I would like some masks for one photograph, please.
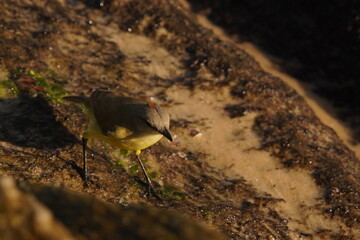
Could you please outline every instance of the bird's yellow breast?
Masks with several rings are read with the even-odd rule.
[[[88,117],[89,115],[89,124],[87,129],[83,136],[86,138],[96,138],[106,142],[114,147],[118,148],[122,150],[141,150],[151,146],[160,140],[164,136],[161,134],[156,132],[144,134],[143,135],[135,134],[130,130],[126,128],[118,126],[114,132],[110,134],[106,135],[103,134],[93,115],[89,111]]]
[[[164,136],[154,131],[154,134],[140,135],[133,135],[133,132],[125,128],[118,127],[113,134],[105,135],[102,133],[98,125],[93,117],[91,116],[88,128],[84,135],[85,138],[96,138],[104,141],[114,147],[124,150],[141,150],[151,146],[160,140]]]
[[[162,134],[156,134],[152,135],[149,135],[131,138],[120,139],[115,136],[106,136],[102,135],[101,138],[104,141],[108,143],[114,147],[124,150],[141,150],[146,148],[149,147],[157,142],[162,138]]]

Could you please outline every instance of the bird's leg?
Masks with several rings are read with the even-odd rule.
[[[160,196],[156,193],[153,187],[150,179],[141,160],[139,154],[140,156],[141,151],[139,150],[137,150],[135,154],[138,161],[141,167],[146,179],[148,187],[148,191],[149,195],[153,194],[153,196],[159,200],[162,200]]]
[[[83,155],[83,174],[82,178],[83,177],[84,184],[87,188],[88,187],[87,178],[87,172],[86,157],[87,153],[86,155],[87,143],[88,139],[83,137],[82,139]]]

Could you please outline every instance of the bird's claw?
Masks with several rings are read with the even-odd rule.
[[[153,195],[157,200],[162,201],[163,199],[159,196],[151,185],[149,185],[148,188],[148,194],[149,196]]]
[[[88,181],[88,177],[85,171],[83,170],[82,174],[81,175],[81,176],[83,180],[83,186],[86,188],[90,187],[89,186]]]

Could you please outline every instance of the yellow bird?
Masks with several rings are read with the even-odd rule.
[[[160,198],[156,193],[153,187],[142,162],[139,156],[142,150],[156,143],[164,136],[173,142],[171,134],[169,130],[170,121],[168,113],[158,105],[152,102],[144,103],[136,99],[118,96],[109,91],[99,90],[94,90],[89,97],[73,96],[64,97],[65,100],[82,104],[86,107],[89,120],[88,126],[82,137],[83,149],[83,175],[85,184],[87,185],[86,150],[87,142],[88,138],[96,138],[102,140],[116,148],[124,150],[133,150],[146,178],[149,193],[153,193],[156,198]]]

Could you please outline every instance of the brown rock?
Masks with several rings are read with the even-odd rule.
[[[93,88],[107,88],[125,96],[140,97],[156,96],[170,111],[175,143],[162,142],[143,152],[147,167],[153,173],[156,189],[164,195],[165,201],[161,202],[144,196],[145,188],[133,177],[138,173],[132,157],[127,157],[97,141],[90,145],[89,170],[92,175],[90,188],[84,188],[74,165],[81,163],[81,145],[79,140],[86,123],[85,117],[78,108],[60,103],[51,103],[44,95],[0,99],[0,170],[21,182],[41,184],[50,184],[77,192],[84,192],[114,204],[140,204],[176,210],[198,221],[214,226],[231,239],[291,239],[302,238],[355,239],[360,234],[359,217],[359,161],[332,129],[321,122],[301,96],[279,79],[263,71],[254,59],[231,41],[223,41],[198,23],[191,9],[175,1],[156,0],[112,1],[14,1],[6,0],[2,2],[3,11],[0,17],[0,50],[2,79],[10,80],[19,67],[37,72],[51,83],[63,87],[68,93],[88,95]],[[168,234],[159,217],[163,213],[158,210],[140,210],[136,208],[122,208],[113,212],[109,208],[84,199],[77,203],[76,197],[50,190],[33,190],[38,199],[53,210],[57,220],[64,213],[63,223],[74,236],[93,236],[99,238],[108,232],[116,233],[116,223],[107,225],[102,221],[110,210],[110,219],[145,212],[149,218],[138,219],[148,232],[150,222],[159,221],[161,234]],[[90,228],[86,228],[81,216],[74,220],[70,209],[79,208],[79,214],[96,218]],[[191,128],[202,133],[201,137],[192,137]],[[55,204],[57,197],[67,211]],[[109,231],[92,232],[98,226]],[[137,225],[130,217],[131,227]]]
[[[18,188],[10,177],[1,176],[0,181],[0,233],[1,239],[14,240],[25,239],[48,240],[52,239],[57,240],[73,240],[75,239],[62,223],[57,220],[50,211],[33,196],[22,192]]]

